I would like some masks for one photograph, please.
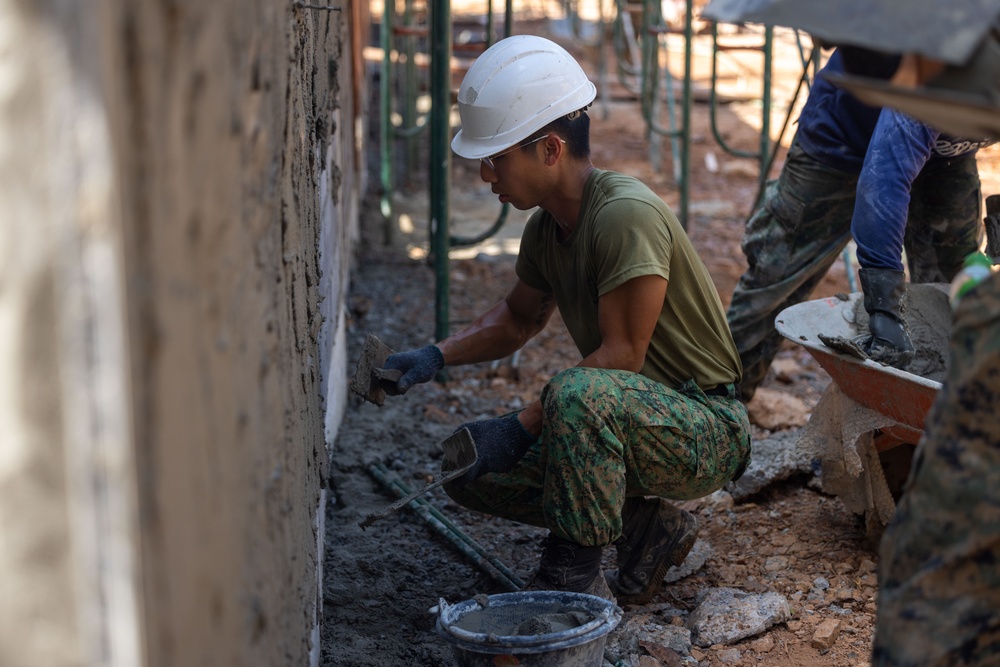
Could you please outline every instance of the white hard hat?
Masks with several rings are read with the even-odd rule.
[[[548,39],[527,35],[518,35],[501,40],[485,51],[475,62],[465,76],[458,93],[458,104],[462,127],[452,141],[452,149],[460,156],[473,159],[489,156],[515,145],[552,121],[589,105],[596,98],[596,88],[573,57],[564,49]]]

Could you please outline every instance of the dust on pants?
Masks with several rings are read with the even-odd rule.
[[[512,471],[485,475],[467,486],[446,485],[446,491],[455,501],[471,509],[546,528],[559,537],[586,546],[606,546],[619,537],[622,530],[621,509],[627,496],[654,495],[677,500],[699,498],[720,489],[748,463],[750,448],[750,430],[746,409],[732,389],[726,397],[707,396],[690,380],[676,390],[633,372],[577,367],[559,373],[543,389],[544,416],[542,434]]]
[[[807,299],[849,242],[858,176],[826,167],[806,154],[794,141],[778,179],[768,183],[762,203],[747,222],[742,247],[749,266],[736,285],[726,316],[743,365],[742,395],[748,400],[766,374],[783,340],[773,323],[780,311]],[[965,256],[977,249],[983,228],[980,211],[980,183],[974,155],[946,162],[942,160],[928,165],[913,183],[904,243],[912,283],[949,281],[961,267]]]
[[[996,414],[1000,399],[1000,274],[996,274],[964,296],[956,311],[951,338],[949,370],[941,390],[927,417],[925,436],[917,448],[910,480],[881,542],[877,622],[872,667],[940,667],[1000,665],[1000,422]]]

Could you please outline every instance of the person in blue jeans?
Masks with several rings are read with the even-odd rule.
[[[785,308],[806,300],[853,236],[857,246],[860,280],[870,331],[859,343],[871,359],[904,369],[914,353],[904,322],[905,296],[904,248],[912,282],[947,282],[960,270],[965,256],[978,248],[982,237],[980,181],[976,161],[976,150],[992,141],[950,137],[898,111],[867,106],[823,77],[823,72],[849,72],[886,80],[895,72],[901,58],[843,46],[835,50],[815,82],[798,121],[798,127],[779,177],[768,183],[762,201],[747,223],[742,246],[749,265],[735,289],[726,315],[745,370],[740,387],[743,400],[748,402],[770,367],[782,340],[774,326],[775,317]]]
[[[880,543],[876,631],[871,656],[872,667],[986,667],[1000,664],[1000,421],[995,418],[1000,399],[1000,273],[994,272],[973,287],[956,303],[950,334],[947,373],[926,422],[903,493]],[[862,264],[892,271],[900,241],[909,250],[918,188],[939,189],[945,197],[930,200],[947,203],[947,184],[928,180],[935,165],[967,164],[974,144],[949,143],[931,130],[896,114],[881,113],[861,173],[867,187],[859,189],[855,228]],[[992,7],[993,24],[984,19],[992,9],[985,5],[963,13],[957,3],[925,3],[922,11],[938,13],[931,25],[951,26],[945,34],[952,49],[974,39],[979,42],[963,62],[944,62],[939,53],[916,51],[901,55],[901,72],[890,72],[897,93],[910,89],[911,94],[881,97],[930,120],[943,121],[955,132],[991,131],[993,137],[1000,136],[995,123],[984,122],[990,112],[1000,119],[1000,34],[996,29],[1000,7]],[[909,191],[910,227],[890,226],[880,237],[879,207],[897,211],[907,194],[897,175],[909,173],[922,159],[926,163]],[[896,11],[890,0],[854,0],[837,6],[844,18]],[[803,3],[788,6],[785,17],[772,16],[774,23],[802,30],[813,13]],[[823,172],[808,169],[809,161],[795,158],[790,173],[816,175]],[[938,225],[928,225],[937,233],[947,229],[953,218],[945,208]],[[909,254],[910,264],[930,264],[929,257]],[[818,31],[842,32],[844,27],[833,21]],[[899,136],[899,144],[886,146],[884,136]],[[930,95],[939,103],[934,107],[919,106]],[[855,42],[879,49],[877,38]],[[952,105],[953,114],[941,114],[941,103]],[[945,263],[950,272],[954,267],[954,257]],[[930,155],[923,147],[933,141]]]

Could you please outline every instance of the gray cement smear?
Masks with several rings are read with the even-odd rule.
[[[530,636],[543,635],[561,632],[586,625],[596,619],[595,615],[583,610],[563,610],[557,603],[541,608],[536,604],[532,604],[525,613],[518,613],[517,605],[508,605],[500,608],[486,607],[470,611],[455,622],[455,626],[469,632],[505,636]]]

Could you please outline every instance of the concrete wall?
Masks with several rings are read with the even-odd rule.
[[[323,10],[270,0],[0,0],[0,409],[0,665],[114,665],[129,666],[306,665],[317,661],[322,506],[329,447],[343,406],[342,383],[325,380],[344,376],[342,308],[363,180],[356,137],[363,137],[356,103],[364,88],[350,30],[365,10],[343,1]]]

